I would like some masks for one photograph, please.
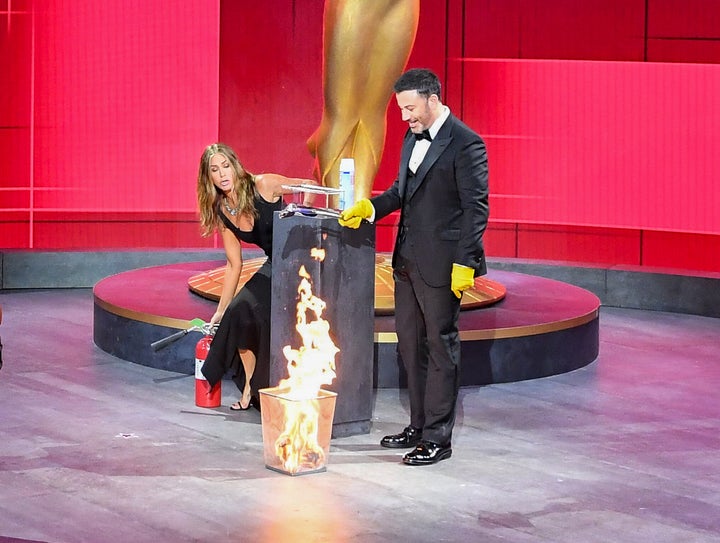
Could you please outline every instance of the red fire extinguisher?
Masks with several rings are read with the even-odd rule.
[[[156,341],[151,344],[152,350],[157,351],[180,339],[192,331],[198,331],[203,333],[204,335],[196,345],[195,354],[195,402],[198,407],[209,407],[207,408],[219,407],[221,402],[221,381],[211,388],[208,382],[202,373],[202,367],[207,357],[212,340],[217,329],[217,325],[204,322],[202,319],[197,318],[190,321],[190,328],[176,332],[169,336]]]
[[[196,346],[195,353],[195,400],[196,406],[201,407],[212,408],[219,407],[221,403],[221,381],[218,381],[215,385],[211,387],[202,372],[202,367],[207,357],[213,337],[211,333],[207,333],[199,341]]]

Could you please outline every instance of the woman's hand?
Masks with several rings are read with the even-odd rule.
[[[219,324],[222,318],[223,314],[223,312],[219,310],[217,310],[212,317],[210,321],[211,326],[212,325]]]

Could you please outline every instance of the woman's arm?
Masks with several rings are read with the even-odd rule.
[[[227,260],[223,282],[223,288],[216,312],[211,319],[212,324],[219,323],[227,307],[233,298],[236,292],[243,266],[242,250],[241,243],[229,229],[224,227],[221,231],[222,238]]]
[[[256,186],[261,196],[269,201],[273,201],[284,194],[292,193],[292,191],[287,189],[283,189],[283,186],[310,185],[319,186],[318,181],[314,179],[300,178],[292,178],[277,174],[269,173],[256,176]],[[305,192],[303,196],[303,204],[310,206],[314,200],[315,194],[311,193]]]

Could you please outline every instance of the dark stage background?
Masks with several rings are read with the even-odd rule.
[[[0,0],[0,247],[22,249],[188,248],[217,246],[217,239],[201,240],[195,212],[194,186],[198,159],[205,144],[220,139],[236,147],[248,170],[310,176],[313,163],[304,143],[320,121],[322,102],[322,1],[114,0],[87,3],[58,0]],[[716,153],[720,111],[720,1],[695,0],[422,0],[420,27],[409,65],[434,68],[445,82],[445,103],[487,140],[491,167],[491,223],[485,241],[490,256],[720,271],[720,159]],[[404,124],[390,102],[387,143],[375,189],[382,190],[393,181]],[[387,250],[392,236],[392,219],[378,229],[378,249]]]

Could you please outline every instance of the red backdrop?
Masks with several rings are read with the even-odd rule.
[[[306,176],[312,171],[305,141],[321,119],[322,1],[275,0],[259,3],[201,0],[183,2],[119,0],[86,4],[59,0],[0,0],[0,206],[0,248],[198,247],[213,242],[199,238],[195,215],[194,184],[198,159],[204,145],[219,138],[235,146],[249,169]],[[434,68],[445,81],[445,100],[453,111],[485,137],[490,155],[492,221],[485,240],[490,255],[720,271],[720,191],[714,182],[720,172],[712,141],[720,126],[720,47],[720,4],[701,0],[467,0],[422,0],[420,26],[410,65]],[[393,181],[404,124],[390,102],[387,145],[375,187],[380,191]],[[379,249],[388,249],[393,228],[379,228]]]
[[[193,174],[203,144],[217,137],[218,95],[218,4],[204,0],[188,0],[179,4],[171,0],[109,0],[101,2],[68,2],[61,0],[5,1],[6,15],[0,16],[2,59],[8,75],[1,85],[11,100],[0,100],[0,132],[3,136],[0,157],[1,247],[22,248],[78,248],[176,246],[199,243],[195,214]]]

